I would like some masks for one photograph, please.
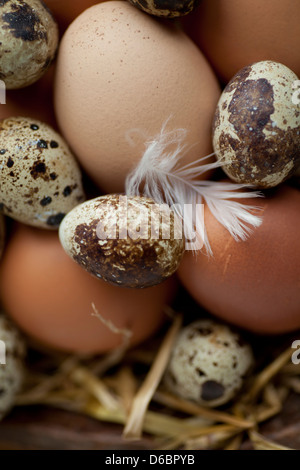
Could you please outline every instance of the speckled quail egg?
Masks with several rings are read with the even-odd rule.
[[[13,89],[25,87],[35,82],[45,73],[55,56],[58,44],[58,27],[49,9],[39,0],[6,0],[0,2],[0,55],[1,59],[0,70],[0,79],[4,81],[7,89]]]
[[[160,283],[169,277],[177,270],[185,249],[182,234],[182,225],[167,205],[160,206],[151,199],[139,196],[128,197],[115,194],[99,197],[88,201],[74,208],[65,218],[60,227],[59,234],[62,245],[68,255],[91,274],[113,284],[125,287],[149,287]]]
[[[1,213],[0,215],[0,258],[2,257],[3,249],[4,249],[5,235],[5,219]]]
[[[236,74],[223,91],[216,110],[213,126],[213,145],[217,158],[224,162],[224,170],[229,177],[235,181],[241,183],[251,184],[259,188],[268,188],[276,186],[288,178],[294,172],[300,161],[300,107],[293,99],[294,89],[293,85],[297,78],[296,74],[282,64],[270,61],[262,61],[245,67]]]
[[[146,12],[155,16],[172,18],[186,15],[195,9],[199,5],[200,0],[143,0],[129,0],[131,4]]]
[[[65,214],[78,204],[84,200],[80,169],[63,138],[48,125],[29,118],[17,117],[19,118],[8,118],[0,121],[0,207],[3,213],[23,223],[43,228],[56,229]]]
[[[24,372],[23,360],[25,355],[25,344],[18,331],[8,318],[2,313],[0,313],[0,421],[11,408],[13,406],[16,395],[21,389]]]
[[[165,385],[173,392],[186,399],[195,401],[199,404],[210,407],[215,407],[226,403],[232,399],[240,389],[243,383],[243,379],[254,362],[252,350],[249,344],[244,341],[239,334],[235,332],[225,325],[208,319],[202,319],[183,328],[175,344],[165,377]]]

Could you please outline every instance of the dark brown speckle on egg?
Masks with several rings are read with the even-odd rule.
[[[225,389],[223,385],[217,382],[212,380],[208,380],[202,384],[201,391],[201,399],[206,401],[210,401],[215,400],[223,396]]]
[[[59,213],[49,217],[47,220],[47,224],[52,227],[58,227],[62,221],[66,214],[62,213]]]
[[[10,156],[7,161],[7,167],[10,168],[14,165],[14,162],[12,158]]]
[[[52,198],[48,196],[46,197],[44,197],[41,201],[40,203],[43,207],[48,205],[51,204],[52,200]]]
[[[48,145],[46,141],[42,139],[41,139],[39,140],[38,140],[37,144],[37,148],[46,149],[48,148]]]

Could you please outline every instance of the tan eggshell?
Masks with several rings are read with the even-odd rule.
[[[174,218],[174,213],[166,206],[161,207],[151,199],[139,196],[120,198],[120,195],[107,195],[90,200],[75,207],[64,219],[60,226],[59,235],[62,245],[69,256],[92,275],[116,285],[124,287],[138,287],[142,288],[159,284],[172,275],[178,268],[185,249],[183,237],[176,239],[174,226],[178,220],[178,228],[181,228],[180,220]]]
[[[224,163],[223,169],[230,178],[239,183],[251,184],[259,188],[268,188],[276,186],[291,176],[300,162],[300,105],[293,102],[293,84],[298,78],[292,71],[283,65],[272,61],[263,61],[245,67],[237,73],[225,88],[218,103],[213,124],[213,145],[217,158]]]
[[[299,184],[300,186],[300,166],[296,171],[294,177],[295,175],[295,177]]]
[[[0,54],[1,60],[0,77],[5,83],[7,89],[13,89],[25,87],[35,82],[45,73],[55,56],[58,43],[58,27],[51,13],[45,5],[39,0],[25,0],[21,2],[17,0],[9,0],[0,3]]]
[[[1,170],[0,177],[1,182],[0,189],[0,195],[1,209],[3,213],[17,220],[27,224],[50,229],[57,228],[65,214],[78,204],[84,200],[80,169],[63,138],[49,126],[39,121],[28,118],[19,117],[17,118],[8,118],[0,121],[0,166]]]
[[[198,8],[184,19],[185,30],[190,35],[206,56],[220,77],[227,83],[243,66],[262,60],[271,60],[280,62],[292,69],[299,77],[300,73],[300,37],[299,33],[300,15],[299,2],[294,0],[254,0],[250,2],[246,0],[202,0]]]
[[[254,361],[252,350],[249,344],[244,341],[239,334],[227,326],[211,320],[203,319],[192,323],[181,331],[173,349],[172,354],[165,378],[165,384],[172,392],[186,399],[194,401],[204,406],[215,407],[226,403],[234,397],[240,389],[243,383],[243,379],[248,372]]]
[[[64,32],[64,31],[75,18],[86,9],[97,3],[100,3],[100,1],[109,1],[107,0],[44,0],[44,3],[49,7],[58,23],[60,28],[60,32]]]
[[[5,241],[5,220],[4,216],[0,214],[0,259],[1,259],[4,247]]]
[[[206,208],[205,213],[205,222],[214,257],[209,257],[201,252],[196,256],[186,253],[178,271],[180,280],[195,300],[210,312],[223,319],[236,325],[258,333],[279,334],[300,328],[300,245],[299,241],[300,223],[300,190],[283,186],[265,198],[248,202],[262,207],[263,222],[245,242],[236,242],[225,229],[216,220]]]
[[[173,299],[176,293],[176,283],[173,278],[158,286],[143,290],[127,289],[113,286],[103,281],[94,278],[75,263],[66,255],[59,241],[57,233],[37,229],[19,224],[8,243],[0,267],[0,293],[3,305],[8,313],[21,329],[41,344],[63,351],[90,353],[104,353],[121,345],[124,339],[121,334],[114,333],[96,317],[92,315],[92,302],[101,316],[119,329],[128,329],[132,331],[131,346],[139,343],[151,336],[161,325],[165,319],[164,306]]]
[[[56,122],[53,103],[53,79],[55,66],[53,63],[52,65],[42,78],[30,86],[26,87],[26,90],[21,89],[11,90],[7,90],[6,95],[6,103],[1,105],[0,106],[0,119],[18,116],[29,116],[33,119],[37,119],[50,125],[56,130],[58,129]]]
[[[8,319],[4,313],[0,313],[0,341],[4,343],[5,347],[3,351],[1,342],[0,367],[0,420],[8,413],[13,406],[17,395],[20,391],[23,382],[24,372],[24,365],[23,361],[25,354],[25,343],[19,332],[12,322]],[[5,363],[2,362],[4,358]]]
[[[59,49],[55,87],[55,103],[57,119],[63,134],[74,151],[86,171],[106,193],[123,192],[125,177],[136,165],[145,150],[145,142],[158,134],[166,120],[170,118],[167,129],[184,128],[188,130],[186,144],[191,147],[182,161],[187,163],[211,153],[211,126],[213,114],[220,95],[220,89],[216,79],[205,58],[188,37],[172,23],[164,22],[142,12],[127,2],[109,1],[94,6],[84,12],[73,22],[64,35]]]

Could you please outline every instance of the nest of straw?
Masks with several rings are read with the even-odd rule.
[[[17,400],[17,405],[22,406],[42,404],[84,414],[102,422],[118,423],[124,440],[140,440],[144,433],[152,436],[153,449],[160,450],[239,449],[246,439],[250,439],[255,450],[282,450],[289,449],[263,437],[260,431],[261,424],[280,413],[283,405],[291,391],[300,393],[300,365],[292,364],[291,357],[293,351],[290,340],[277,351],[259,358],[256,368],[246,382],[239,396],[225,408],[219,409],[206,408],[173,395],[164,388],[162,378],[169,361],[174,342],[181,327],[183,318],[181,314],[173,312],[165,331],[153,341],[133,350],[128,349],[130,331],[114,331],[123,336],[124,341],[121,347],[109,354],[99,357],[52,355],[39,355],[39,360],[30,363],[24,390]],[[114,325],[107,324],[110,329]]]

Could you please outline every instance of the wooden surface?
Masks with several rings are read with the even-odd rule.
[[[23,449],[36,450],[111,450],[134,449],[139,450],[143,449],[150,450],[154,448],[151,439],[146,437],[137,442],[127,442],[122,439],[122,427],[117,425],[102,423],[87,417],[64,411],[42,407],[29,407],[16,409],[0,424],[0,450],[19,450]],[[296,449],[300,449],[300,395],[291,395],[286,402],[282,413],[262,426],[260,431],[268,438],[273,440],[282,445]],[[251,449],[251,443],[245,442],[241,449]]]

